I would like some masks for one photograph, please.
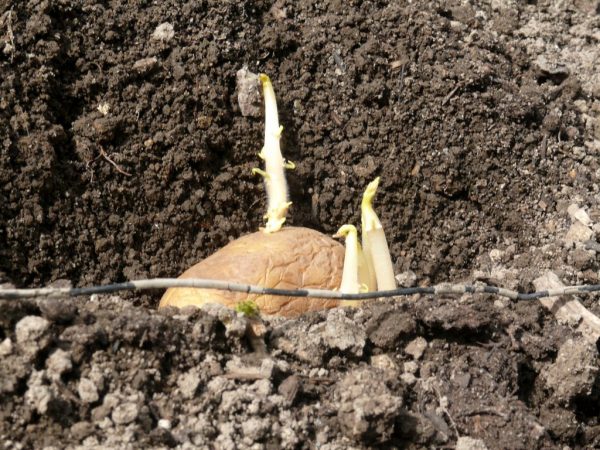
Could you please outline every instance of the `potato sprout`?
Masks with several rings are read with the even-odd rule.
[[[266,74],[260,74],[259,79],[262,86],[265,105],[265,135],[264,146],[258,156],[265,161],[265,170],[254,168],[253,173],[262,175],[264,179],[268,198],[267,212],[264,217],[268,221],[262,231],[270,233],[280,230],[286,219],[286,215],[291,203],[288,198],[288,192],[284,169],[293,169],[295,164],[284,161],[280,148],[280,139],[283,128],[279,124],[276,98],[271,81]]]
[[[380,178],[378,177],[368,185],[363,195],[361,207],[362,242],[367,263],[376,280],[377,291],[396,289],[396,282],[390,253],[388,245],[382,225],[378,217],[373,208],[372,204],[379,182]]]
[[[340,291],[344,293],[358,293],[360,288],[358,271],[359,261],[359,245],[356,227],[352,225],[343,225],[333,237],[339,238],[341,237],[345,238],[345,253],[343,270]]]

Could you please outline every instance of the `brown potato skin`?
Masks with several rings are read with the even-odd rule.
[[[292,289],[310,288],[319,289],[338,289],[341,283],[344,257],[344,247],[338,242],[315,230],[299,227],[284,227],[280,231],[269,234],[260,231],[237,239],[185,271],[179,278],[203,278],[258,285],[271,288]],[[294,317],[310,311],[336,307],[341,303],[337,300],[294,297],[282,297],[266,295],[251,295],[218,290],[189,288],[169,288],[163,296],[158,307],[174,306],[179,307],[191,305],[200,306],[206,303],[218,303],[231,307],[244,300],[254,300],[260,309],[261,314]]]

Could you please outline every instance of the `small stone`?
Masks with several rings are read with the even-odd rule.
[[[503,252],[501,250],[497,249],[491,249],[489,253],[490,258],[493,263],[497,264],[501,262],[503,256]]]
[[[16,324],[16,340],[18,344],[25,344],[39,340],[49,328],[50,324],[46,319],[38,316],[26,316]]]
[[[264,438],[266,434],[270,427],[269,419],[265,418],[251,417],[242,423],[242,431],[244,436],[254,442],[258,441]]]
[[[257,397],[261,398],[265,398],[271,394],[273,387],[271,383],[268,379],[261,379],[263,380],[258,380],[253,383],[248,389],[256,393]]]
[[[345,316],[343,310],[339,308],[333,309],[329,312],[325,326],[322,332],[322,337],[327,345],[332,348],[339,350],[343,352],[347,352],[357,357],[361,357],[366,343],[366,335],[363,329]]]
[[[584,337],[576,339],[568,339],[560,348],[556,360],[552,364],[542,371],[542,375],[548,385],[554,392],[555,397],[561,402],[566,404],[576,397],[587,397],[591,395],[598,372],[598,358],[596,345],[587,341]]]
[[[408,270],[396,275],[395,278],[397,282],[400,287],[405,287],[407,288],[416,286],[417,276],[414,271]]]
[[[590,228],[579,221],[575,221],[571,226],[563,239],[566,245],[571,245],[576,242],[584,242],[591,239],[593,236],[593,232]]]
[[[464,389],[467,389],[470,384],[471,380],[471,375],[468,373],[458,373],[452,375],[451,379],[453,383],[459,386]]]
[[[293,404],[301,387],[300,382],[300,378],[295,375],[291,375],[282,382],[278,388],[278,393],[283,396],[288,404]]]
[[[400,375],[400,379],[405,385],[410,386],[414,385],[415,384],[417,379],[415,375],[411,373],[404,373]]]
[[[121,425],[125,425],[130,423],[136,420],[139,414],[139,408],[137,403],[131,402],[127,402],[119,405],[115,408],[111,416],[114,423]]]
[[[562,80],[566,79],[570,74],[569,70],[563,63],[556,60],[552,60],[548,59],[545,55],[540,55],[534,60],[534,65],[541,74],[552,77]]]
[[[108,417],[119,403],[119,398],[114,394],[107,394],[104,398],[101,405],[93,409],[91,414],[92,420],[94,423],[100,422],[106,418],[110,421]]]
[[[404,352],[410,355],[416,360],[419,360],[422,356],[424,352],[427,347],[427,341],[422,337],[418,337],[413,340],[407,345]]]
[[[193,398],[196,394],[197,390],[200,385],[201,381],[199,374],[194,368],[186,373],[180,375],[177,382],[179,388],[181,392],[184,397],[189,399]]]
[[[104,142],[112,140],[116,136],[117,132],[121,125],[120,119],[115,117],[103,117],[95,119],[92,123],[92,127],[94,134],[94,138]]]
[[[488,450],[485,444],[482,439],[477,439],[466,436],[462,436],[457,439],[455,450]]]
[[[151,72],[157,67],[158,63],[158,59],[155,57],[146,58],[140,59],[135,62],[133,66],[133,70],[142,75],[147,74]]]
[[[56,300],[40,302],[40,309],[43,317],[53,322],[61,324],[66,324],[71,322],[77,314],[77,307],[72,303],[68,301]]]
[[[70,354],[61,349],[58,349],[47,359],[46,364],[47,372],[50,378],[54,380],[59,380],[63,373],[69,372],[73,366]]]
[[[76,441],[81,441],[91,435],[94,431],[94,426],[89,422],[85,421],[81,421],[76,423],[72,425],[70,429],[71,435]]]
[[[5,338],[0,344],[0,357],[8,356],[9,355],[13,352],[13,346],[12,342],[10,338]]]
[[[588,227],[592,226],[592,220],[584,209],[579,207],[577,204],[571,204],[567,209],[567,211],[572,220],[581,222],[584,225]]]
[[[38,316],[26,316],[17,323],[15,329],[16,341],[22,351],[27,355],[31,357],[35,356],[37,352],[46,347],[49,342],[48,332],[50,325],[50,321]]]
[[[93,403],[99,400],[99,394],[96,385],[93,381],[88,378],[81,378],[78,384],[78,393],[80,398],[83,403]]]
[[[569,256],[569,262],[578,270],[582,271],[589,268],[595,259],[595,252],[591,252],[586,250],[582,248],[575,248]]]
[[[260,117],[262,102],[259,87],[259,82],[258,75],[248,70],[246,66],[236,72],[236,82],[238,102],[242,116],[247,117]]]
[[[152,39],[157,40],[164,42],[169,42],[173,38],[175,34],[173,25],[167,22],[166,22],[157,26],[155,30],[152,35]]]
[[[386,372],[395,373],[399,372],[397,363],[387,354],[381,354],[379,355],[375,355],[371,357],[371,365],[382,370]]]
[[[110,104],[107,102],[103,102],[98,105],[97,109],[103,116],[107,116],[109,114],[110,110]]]
[[[161,428],[166,430],[170,430],[172,426],[171,421],[167,419],[160,419],[157,424],[158,428]]]
[[[260,369],[260,373],[263,375],[266,380],[269,380],[273,378],[275,373],[277,372],[277,368],[275,362],[270,358],[265,358],[261,363]]]
[[[419,366],[417,365],[419,364],[414,361],[407,361],[409,362],[405,362],[403,366],[404,370],[405,373],[409,373],[414,374],[418,371]]]
[[[34,384],[34,385],[29,387],[29,388],[25,394],[25,403],[37,411],[39,414],[44,415],[48,411],[48,407],[50,403],[53,399],[53,395],[48,386],[39,384]]]

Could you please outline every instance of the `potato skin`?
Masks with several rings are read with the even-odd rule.
[[[230,281],[239,283],[259,285],[272,288],[291,289],[309,288],[322,289],[334,289],[339,288],[343,271],[344,247],[338,242],[315,230],[299,227],[284,227],[280,231],[269,234],[260,231],[237,239],[185,271],[179,278],[203,278]],[[180,307],[191,305],[200,306],[206,303],[220,303],[232,308],[242,300],[252,300],[256,302],[262,314],[292,317],[311,311],[335,307],[339,305],[339,300],[293,297],[282,297],[266,295],[251,295],[218,290],[187,288],[170,288],[163,294],[159,307],[175,306]]]

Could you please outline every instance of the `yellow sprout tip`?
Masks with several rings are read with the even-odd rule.
[[[350,233],[357,233],[356,227],[354,225],[346,224],[342,226],[338,229],[338,231],[332,236],[335,238],[343,238],[347,237]]]
[[[363,233],[370,230],[383,228],[377,215],[373,209],[372,202],[379,184],[380,178],[378,177],[370,183],[369,183],[363,195],[361,206],[362,213],[361,222],[363,230]],[[364,240],[364,234],[362,239]],[[363,245],[366,245],[364,241]]]
[[[268,75],[262,73],[258,75],[258,78],[262,85],[263,84],[270,83],[271,81]]]
[[[378,188],[380,177],[376,177],[372,182],[370,182],[364,192],[362,201],[362,205],[363,207],[371,205],[374,197]]]

